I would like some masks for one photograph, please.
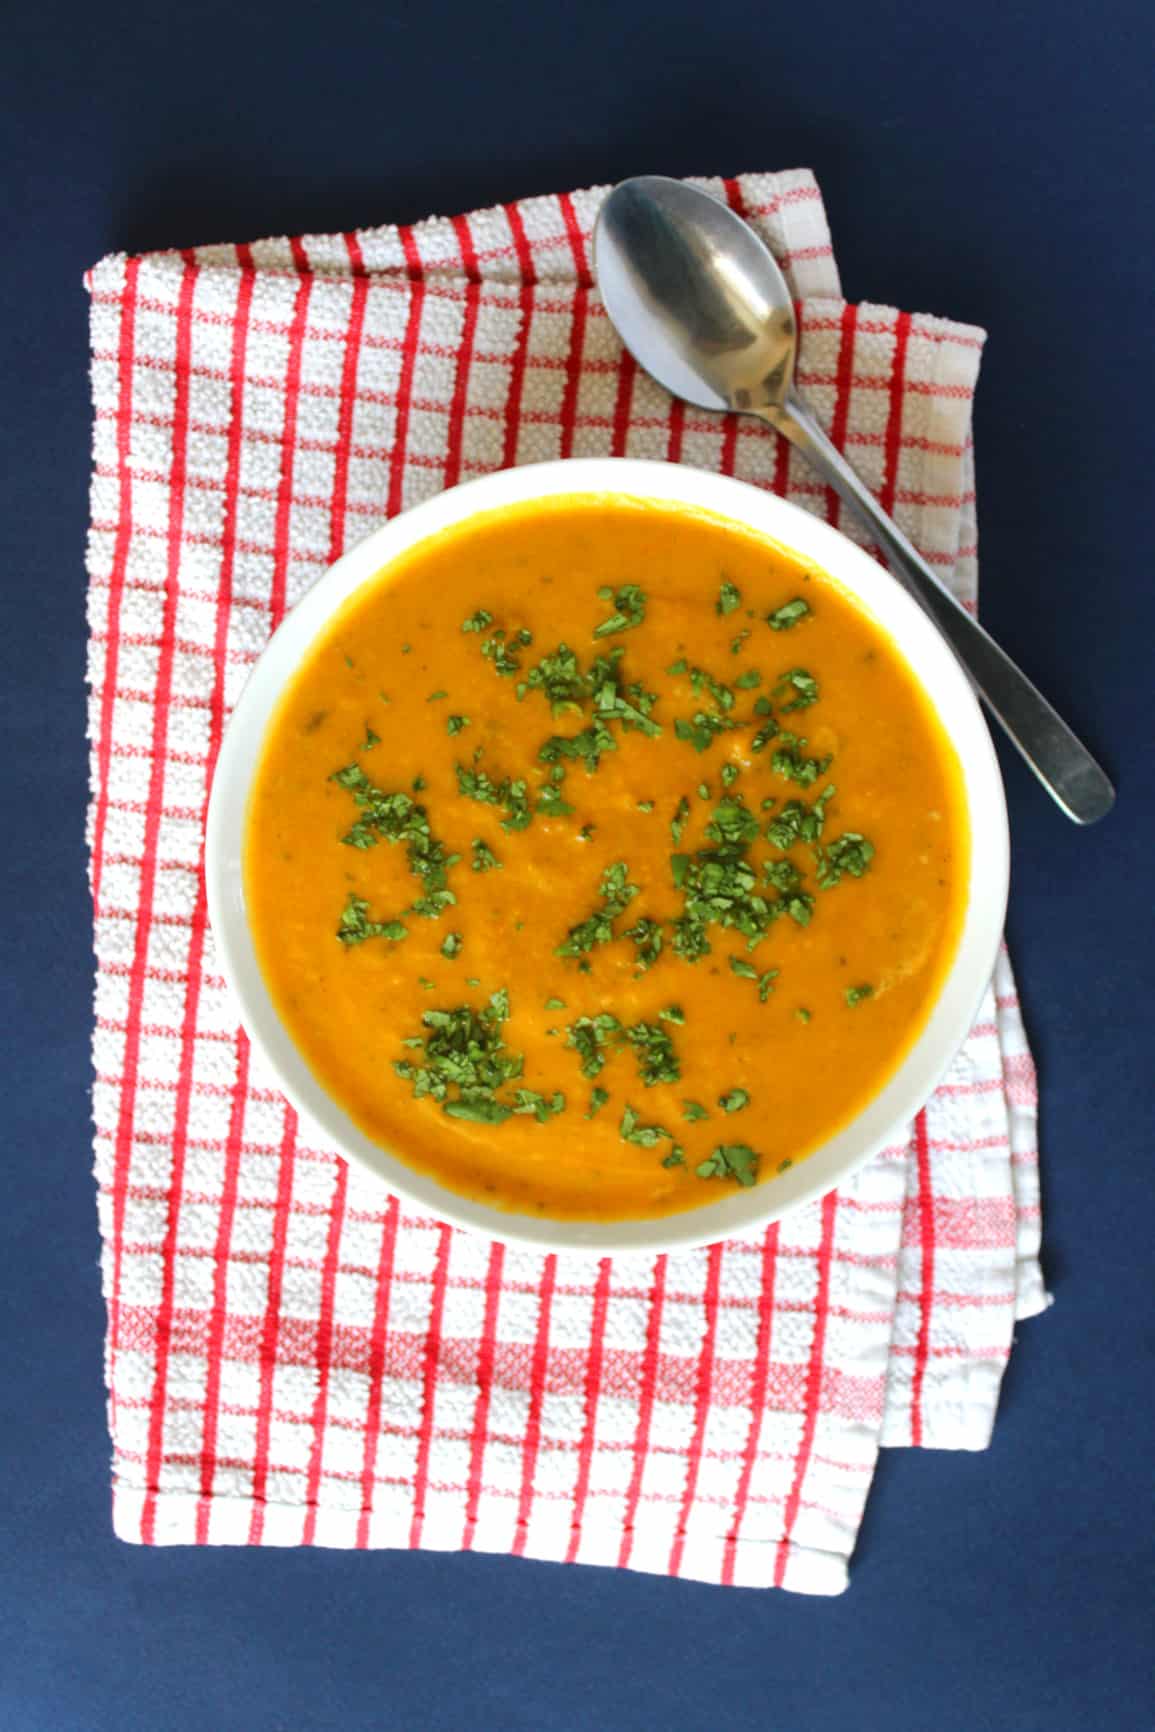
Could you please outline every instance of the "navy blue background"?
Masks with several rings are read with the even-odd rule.
[[[768,1728],[770,1732],[990,1732],[1151,1727],[1152,1497],[1152,867],[1155,860],[1152,699],[1155,146],[1151,0],[826,1],[798,8],[735,0],[582,0],[578,5],[191,0],[177,6],[18,1],[6,9],[0,143],[10,201],[0,272],[4,389],[0,431],[4,877],[0,1001],[4,1032],[0,1376],[0,1722],[11,1732],[183,1732],[183,1728],[598,1729]],[[1021,1329],[992,1450],[980,1457],[901,1452],[882,1460],[848,1594],[831,1603],[477,1557],[136,1550],[110,1537],[96,1225],[88,1140],[89,910],[84,874],[83,558],[89,435],[83,270],[105,251],[371,224],[644,172],[734,171],[806,164],[819,172],[848,294],[974,319],[991,329],[976,413],[986,620],[1119,775],[1118,813],[1087,834],[1068,826],[1016,762],[1006,763],[1014,839],[1011,933],[1042,1075],[1050,1315]]]

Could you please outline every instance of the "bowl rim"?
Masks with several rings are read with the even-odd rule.
[[[1003,931],[1009,883],[1009,835],[1003,782],[989,731],[965,673],[933,623],[890,573],[857,544],[818,517],[749,482],[660,460],[598,457],[553,460],[480,475],[414,505],[372,532],[319,575],[286,615],[254,664],[224,732],[209,797],[204,857],[207,909],[221,969],[253,1048],[285,1096],[320,1142],[377,1179],[402,1200],[468,1232],[542,1251],[645,1256],[756,1235],[773,1222],[836,1189],[896,1138],[929,1099],[961,1048],[991,980]],[[459,1195],[369,1138],[317,1081],[283,1025],[263,980],[245,913],[242,865],[248,798],[269,721],[288,683],[329,621],[355,591],[421,543],[484,513],[565,496],[627,499],[713,513],[811,560],[854,597],[894,643],[927,697],[957,754],[963,778],[970,832],[968,895],[956,952],[923,1028],[894,1073],[857,1115],[797,1165],[750,1189],[730,1189],[720,1198],[674,1216],[613,1222],[558,1221],[503,1211]]]

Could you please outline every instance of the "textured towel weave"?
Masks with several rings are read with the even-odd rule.
[[[676,460],[745,477],[837,522],[839,504],[783,443],[758,425],[675,405],[623,355],[591,285],[589,238],[600,192],[541,198],[449,221],[103,261],[90,273],[94,446],[89,573],[92,880],[96,927],[95,1142],[109,1327],[107,1357],[116,1532],[134,1541],[472,1548],[817,1592],[841,1590],[880,1442],[980,1449],[988,1439],[1015,1319],[1041,1309],[1034,1078],[1006,955],[965,1049],[919,1121],[846,1186],[756,1239],[651,1260],[540,1256],[468,1235],[411,1212],[325,1149],[285,1103],[238,1028],[207,930],[201,860],[207,795],[226,717],[276,621],[330,562],[389,515],[472,473],[549,457],[616,453]],[[800,386],[839,444],[937,569],[969,600],[977,577],[969,421],[983,333],[938,319],[843,303],[820,195],[808,172],[705,182],[753,221],[783,264],[801,305]]]

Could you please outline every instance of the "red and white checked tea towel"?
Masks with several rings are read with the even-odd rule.
[[[966,1048],[920,1119],[849,1184],[758,1238],[646,1261],[538,1255],[488,1242],[411,1212],[317,1143],[261,1070],[229,1002],[207,927],[201,858],[206,801],[226,717],[273,626],[323,568],[387,516],[473,473],[554,456],[625,453],[726,470],[838,521],[838,504],[781,441],[753,422],[719,418],[673,403],[623,356],[592,287],[589,236],[601,193],[591,190],[405,227],[103,260],[89,275],[95,432],[89,555],[91,855],[97,953],[94,1120],[102,1236],[116,1532],[130,1541],[471,1549],[624,1566],[724,1583],[840,1591],[880,1443],[978,1449],[987,1444],[1015,1319],[1042,1308],[1033,1072],[1005,955]],[[960,595],[974,597],[977,562],[969,424],[983,333],[942,320],[843,302],[822,204],[809,172],[705,182],[753,221],[781,261],[801,303],[800,386],[867,481]]]

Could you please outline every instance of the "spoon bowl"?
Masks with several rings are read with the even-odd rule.
[[[792,387],[796,336],[794,308],[788,285],[761,239],[722,204],[685,183],[649,175],[624,182],[607,195],[595,235],[595,269],[604,304],[623,342],[642,367],[674,394],[704,409],[750,411],[783,405]]]

